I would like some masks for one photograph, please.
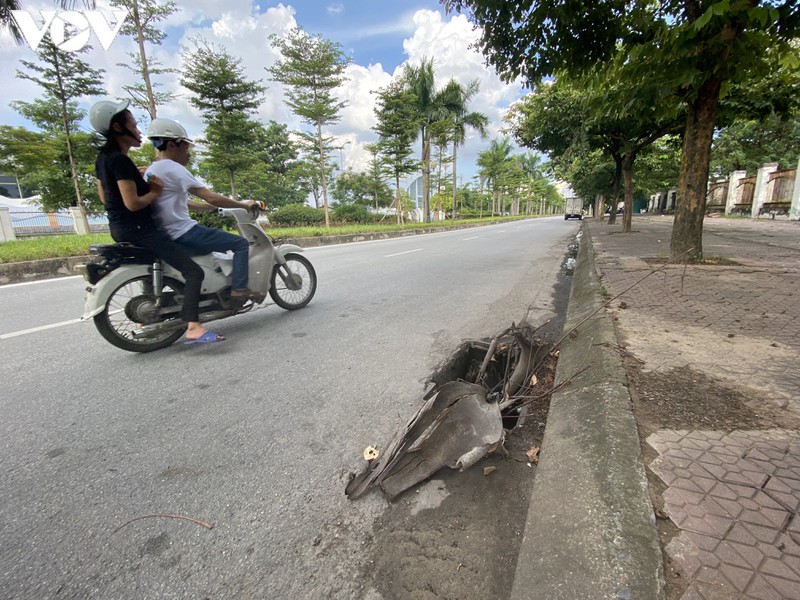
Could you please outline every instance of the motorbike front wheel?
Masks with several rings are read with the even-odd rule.
[[[306,258],[298,254],[290,253],[285,256],[286,265],[276,264],[273,270],[269,292],[272,299],[279,307],[288,310],[294,310],[305,307],[314,296],[317,285],[317,278],[314,268]]]
[[[186,330],[185,324],[145,337],[135,337],[134,332],[143,325],[154,324],[162,320],[156,298],[153,293],[153,281],[151,276],[141,276],[122,283],[110,296],[103,311],[94,317],[94,323],[102,337],[115,346],[124,350],[134,352],[149,352],[169,346],[179,339]],[[164,276],[161,294],[161,306],[179,306],[175,296],[182,296],[183,291],[181,283]],[[179,319],[179,313],[175,312],[175,320]]]

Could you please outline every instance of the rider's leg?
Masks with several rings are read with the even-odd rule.
[[[159,231],[154,231],[142,236],[139,240],[138,244],[149,249],[167,263],[179,271],[184,279],[183,301],[181,313],[182,320],[187,323],[186,339],[197,339],[208,331],[202,326],[199,320],[199,303],[204,275],[202,268],[192,259],[188,250]]]
[[[218,252],[233,251],[233,270],[231,280],[233,290],[247,290],[248,284],[248,276],[249,244],[244,237],[198,224],[176,240],[180,244],[193,253],[203,254],[214,251]]]

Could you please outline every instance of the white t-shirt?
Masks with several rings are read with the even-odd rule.
[[[176,239],[190,230],[197,222],[190,217],[188,207],[189,189],[205,187],[182,165],[170,159],[161,159],[154,162],[147,170],[145,175],[152,173],[159,177],[165,185],[162,192],[152,205],[155,219],[158,226],[172,239]]]

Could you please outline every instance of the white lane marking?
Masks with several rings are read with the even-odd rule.
[[[74,324],[82,321],[82,318],[77,318],[66,321],[37,327],[19,331],[5,334],[0,334],[0,340],[7,339],[19,336],[64,326]]]
[[[480,236],[474,236],[472,237],[466,238],[462,241],[468,241],[476,239],[479,239]]]
[[[58,282],[71,279],[80,279],[84,277],[81,275],[77,275],[73,276],[69,276],[46,279],[33,281],[13,283],[14,284],[7,284],[0,286],[0,289],[10,288],[17,287],[41,284],[47,283]]]
[[[388,258],[398,256],[406,254],[418,252],[424,250],[421,248],[417,249],[396,253],[387,255],[384,256]]]

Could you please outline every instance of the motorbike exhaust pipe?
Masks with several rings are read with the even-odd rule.
[[[176,330],[186,326],[185,322],[179,319],[176,319],[153,324],[144,325],[132,331],[132,337],[135,339],[145,339]],[[236,310],[219,310],[199,314],[199,321],[206,322],[231,316],[238,313]]]

